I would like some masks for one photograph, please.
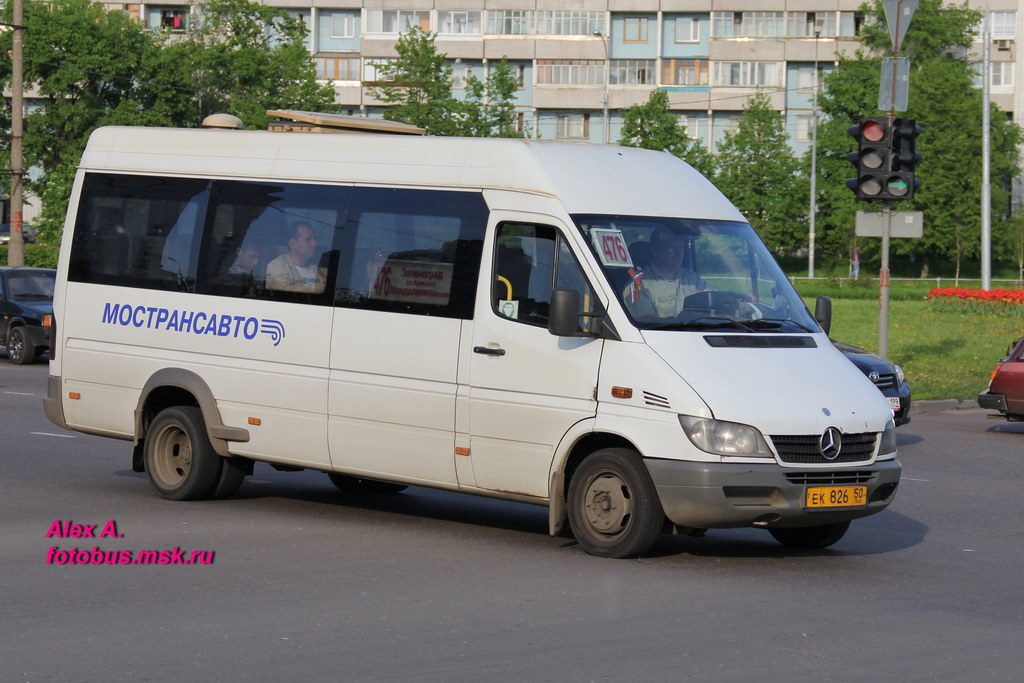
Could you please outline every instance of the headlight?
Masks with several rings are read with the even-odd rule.
[[[895,428],[894,420],[890,420],[887,424],[881,436],[878,454],[880,456],[891,454],[897,451]]]
[[[758,430],[750,426],[741,424],[710,419],[679,415],[679,420],[687,436],[694,445],[701,450],[713,454],[729,456],[766,457],[773,458],[774,456],[764,438]]]
[[[894,365],[895,373],[899,384],[901,384],[905,381],[903,369],[898,365]]]

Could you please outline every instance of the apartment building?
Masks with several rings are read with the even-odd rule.
[[[456,90],[471,73],[483,79],[494,62],[506,58],[520,79],[517,107],[521,129],[535,137],[615,142],[620,134],[623,109],[645,101],[653,88],[663,89],[690,136],[704,141],[712,151],[737,124],[748,97],[758,90],[768,94],[775,108],[783,113],[794,153],[801,154],[810,143],[819,73],[835,68],[837,53],[851,53],[860,45],[857,36],[862,20],[859,0],[508,0],[264,0],[303,20],[310,30],[308,47],[320,78],[334,87],[337,102],[356,115],[382,116],[381,104],[370,96],[364,83],[376,81],[378,65],[396,56],[395,42],[411,25],[437,33],[436,47],[452,61]],[[993,100],[1008,112],[1024,111],[1022,88],[1017,84],[1018,36],[1024,0],[970,0],[972,6],[989,9],[991,20],[991,89]],[[187,0],[147,4],[104,4],[128,11],[154,29],[186,32],[196,9]],[[981,65],[981,36],[966,58]]]

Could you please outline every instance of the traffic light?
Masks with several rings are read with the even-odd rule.
[[[895,119],[891,130],[892,144],[891,169],[889,184],[889,192],[893,199],[909,199],[913,197],[915,191],[920,187],[921,181],[915,177],[915,169],[921,158],[921,153],[915,151],[915,142],[918,135],[923,131],[912,119]]]
[[[890,133],[887,117],[867,117],[855,126],[848,127],[848,132],[858,143],[858,150],[849,154],[847,159],[857,167],[857,177],[847,180],[847,186],[856,193],[858,199],[864,200],[881,199],[888,199],[886,189],[887,175],[889,167]]]

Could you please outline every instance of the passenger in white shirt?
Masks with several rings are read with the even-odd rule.
[[[317,243],[315,231],[308,223],[300,222],[293,226],[292,235],[288,242],[289,252],[281,255],[269,262],[266,269],[266,278],[267,288],[272,290],[313,293],[322,293],[325,287],[326,271],[315,262],[317,255]]]

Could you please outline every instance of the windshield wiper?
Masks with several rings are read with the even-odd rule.
[[[813,330],[791,319],[777,318],[762,318],[745,321],[746,324],[754,328],[758,328],[763,327],[765,323],[776,328],[780,327],[784,324],[790,324],[795,326],[808,333],[814,333]]]
[[[644,329],[659,330],[707,329],[715,329],[731,327],[750,332],[756,331],[743,322],[729,318],[713,316],[702,316],[688,321],[681,321],[650,326]]]

